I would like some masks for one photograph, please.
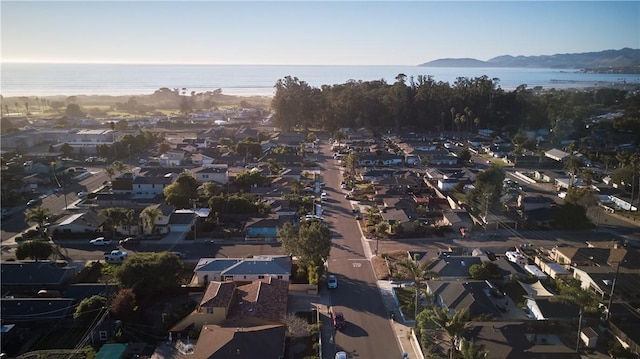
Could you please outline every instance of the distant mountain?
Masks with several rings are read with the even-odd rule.
[[[588,69],[607,68],[630,67],[640,67],[640,49],[624,48],[620,50],[608,50],[597,52],[532,56],[516,56],[506,55],[495,57],[487,61],[483,61],[469,58],[457,59],[439,59],[418,65],[426,67],[507,67],[530,68],[551,68],[574,69]]]

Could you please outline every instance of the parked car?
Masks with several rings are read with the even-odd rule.
[[[89,242],[90,244],[98,246],[102,246],[111,245],[111,240],[107,239],[106,239],[103,237],[97,237]]]
[[[320,197],[322,201],[324,201],[328,199],[328,196],[326,192],[322,192],[321,196]]]
[[[35,206],[40,203],[40,200],[38,199],[32,199],[27,202],[26,206],[29,207]]]
[[[333,320],[333,324],[335,329],[341,329],[345,327],[346,323],[343,313],[340,311],[336,311],[332,313]]]
[[[327,284],[328,288],[331,289],[336,289],[338,285],[337,278],[334,274],[330,274],[328,277]]]
[[[119,241],[119,245],[123,246],[128,245],[139,245],[141,242],[140,238],[134,237],[128,237]]]
[[[335,354],[335,359],[346,359],[348,358],[348,354],[347,353],[343,351],[340,351]]]
[[[345,190],[349,189],[348,188],[347,184],[343,182],[342,184],[341,182],[341,189]]]
[[[77,193],[78,198],[83,198],[87,196],[87,193],[83,191]]]
[[[306,221],[312,220],[316,220],[323,221],[323,217],[318,215],[317,215],[307,214],[309,215],[305,215],[302,219]]]

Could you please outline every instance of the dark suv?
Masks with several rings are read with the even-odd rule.
[[[343,313],[339,311],[337,311],[333,313],[333,323],[335,330],[344,328],[346,321],[345,321]]]

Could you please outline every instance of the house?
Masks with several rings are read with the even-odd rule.
[[[128,344],[118,343],[112,343],[108,344],[103,344],[98,352],[95,357],[95,359],[123,359],[127,357],[129,353],[127,352],[128,348]]]
[[[236,283],[232,282],[225,282],[213,281],[208,283],[206,290],[196,308],[192,313],[172,327],[170,332],[177,333],[182,332],[188,329],[194,329],[198,332],[205,324],[221,324],[227,319],[231,306],[235,303]]]
[[[206,166],[210,165],[214,163],[215,159],[214,157],[208,156],[203,153],[199,152],[200,153],[194,153],[190,155],[191,162],[193,165],[200,166]]]
[[[170,228],[169,224],[172,216],[175,210],[175,207],[169,205],[164,202],[147,206],[141,213],[143,226],[143,230],[144,234],[164,234],[169,233]],[[143,213],[147,210],[159,210],[160,214],[159,216],[155,218],[152,226],[145,222],[147,221]],[[193,217],[190,219],[193,220]]]
[[[555,203],[551,198],[543,196],[533,196],[519,195],[517,203],[520,209],[525,212],[543,208],[548,209]]]
[[[35,323],[41,323],[47,321],[51,322],[60,321],[69,317],[73,314],[75,308],[73,299],[65,298],[26,298],[4,297],[0,299],[0,310],[2,313],[2,320],[8,322]]]
[[[393,166],[402,165],[404,162],[404,157],[399,155],[395,155],[388,153],[383,153],[379,155],[375,154],[361,154],[359,157],[359,166]]]
[[[461,233],[461,229],[465,229],[468,230],[472,228],[474,224],[473,220],[467,211],[463,209],[451,209],[451,210],[444,212],[443,215],[444,216],[443,220],[445,224],[451,226],[455,233]]]
[[[579,315],[579,309],[577,305],[570,303],[559,302],[553,301],[547,298],[528,298],[526,301],[526,306],[535,320],[545,320],[568,321],[575,320]]]
[[[107,146],[111,147],[118,139],[118,132],[110,129],[91,129],[87,130],[78,130],[77,132],[71,131],[62,136],[58,145],[53,147],[58,147],[65,143],[72,147],[75,153],[96,154],[98,146]]]
[[[178,175],[174,173],[170,172],[162,176],[152,176],[140,175],[135,177],[133,181],[132,188],[134,194],[151,196],[162,195],[165,188],[171,184],[177,179]]]
[[[433,296],[436,304],[442,308],[447,308],[450,312],[454,313],[466,308],[468,308],[471,317],[476,317],[480,315],[489,315],[495,318],[501,317],[500,313],[488,295],[490,288],[485,281],[467,281],[463,282],[455,280],[450,280],[446,281],[427,281],[427,292]]]
[[[58,222],[49,226],[49,231],[55,235],[67,233],[90,233],[99,231],[107,219],[107,218],[93,211],[86,211],[88,212],[72,214],[65,216]]]
[[[233,306],[229,315],[229,320],[241,320],[247,318],[255,318],[272,323],[281,323],[287,312],[287,308],[289,288],[289,281],[277,279],[273,277],[266,277],[261,280],[254,280],[246,284],[237,285],[236,294],[239,301],[236,306]]]
[[[185,211],[176,211],[170,215],[169,220],[167,224],[167,232],[177,233],[181,233],[188,232],[193,229],[193,227],[196,222],[196,216],[190,209]],[[162,229],[162,227],[157,227],[158,231]]]
[[[415,220],[410,217],[405,210],[401,209],[392,208],[390,209],[386,209],[380,213],[382,219],[388,223],[390,232],[395,226],[401,226],[405,232],[412,232],[415,228]]]
[[[480,257],[468,256],[453,256],[443,255],[437,260],[436,260],[428,266],[428,270],[435,272],[437,277],[444,279],[451,278],[453,279],[458,278],[469,278],[469,267],[474,264],[482,265],[482,260]]]
[[[194,350],[188,357],[194,359],[225,359],[238,357],[240,358],[263,359],[279,359],[284,357],[286,327],[281,324],[245,325],[241,323],[231,323],[227,325],[209,325],[203,326]]]
[[[635,301],[640,297],[640,271],[616,266],[585,266],[573,267],[573,278],[579,280],[581,284],[581,288],[593,292],[603,300],[610,298],[612,290],[615,290],[615,296],[624,300]],[[615,289],[613,285],[615,279]]]
[[[572,349],[564,345],[558,336],[534,329],[529,323],[520,321],[494,321],[490,322],[471,322],[464,336],[467,340],[473,340],[476,345],[480,345],[490,354],[490,358],[495,359],[579,359],[582,357]]]
[[[245,224],[245,240],[250,241],[275,241],[277,238],[277,232],[286,222],[294,222],[297,218],[294,216],[288,216],[272,214],[265,218],[256,218],[249,221]]]
[[[546,157],[559,162],[565,161],[566,159],[570,157],[570,154],[568,153],[554,148],[554,149],[549,150],[544,153],[545,157]]]
[[[194,270],[194,278],[191,282],[198,283],[207,283],[210,281],[228,281],[243,282],[255,280],[261,280],[268,277],[288,281],[291,275],[292,265],[290,256],[256,256],[252,258],[201,258]]]
[[[74,278],[78,272],[77,266],[60,266],[55,263],[49,262],[11,262],[3,261],[0,266],[2,292],[12,291],[18,289],[22,292],[30,291],[34,293],[42,289],[60,290]]]
[[[159,159],[160,166],[163,167],[179,166],[183,164],[183,162],[187,156],[185,150],[170,150],[160,156]]]
[[[187,170],[195,179],[202,183],[206,183],[213,182],[220,184],[227,184],[229,179],[228,172],[228,165],[224,164],[217,164],[215,165],[208,165]]]

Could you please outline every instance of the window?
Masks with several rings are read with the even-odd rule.
[[[258,279],[264,279],[265,276],[264,275],[260,275],[259,274]]]
[[[278,275],[277,278],[278,279],[283,279],[283,276],[282,275]]]
[[[206,309],[206,313],[209,314],[214,314],[214,308],[210,307],[207,307]]]
[[[108,340],[108,335],[107,331],[99,331],[99,340],[104,341]]]

